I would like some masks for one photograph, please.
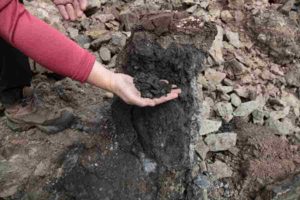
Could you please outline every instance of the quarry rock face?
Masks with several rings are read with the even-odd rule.
[[[255,15],[251,16],[251,20],[247,24],[253,35],[254,40],[256,40],[258,45],[268,54],[274,58],[279,63],[290,63],[294,59],[298,59],[300,56],[299,52],[300,48],[299,39],[299,27],[296,23],[280,12],[271,10],[259,13]]]
[[[156,107],[141,108],[125,104],[122,100],[116,98],[111,107],[112,117],[106,127],[109,132],[114,133],[109,135],[109,140],[114,142],[105,152],[99,150],[105,148],[99,144],[99,148],[89,149],[83,146],[75,146],[64,156],[62,164],[62,176],[51,185],[50,190],[54,194],[60,194],[61,197],[79,200],[109,199],[113,200],[122,199],[130,200],[141,199],[145,200],[166,199],[197,199],[197,193],[190,170],[195,166],[195,145],[199,136],[201,118],[199,101],[197,97],[198,91],[196,83],[197,73],[201,71],[204,60],[217,32],[214,24],[202,22],[199,18],[190,18],[175,12],[164,12],[146,15],[140,17],[139,25],[135,28],[129,41],[117,59],[117,64],[120,70],[134,77],[154,77],[165,80],[181,88],[182,92],[179,98]],[[140,76],[141,72],[148,76]]]

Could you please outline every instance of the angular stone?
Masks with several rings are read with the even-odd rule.
[[[78,36],[79,32],[78,29],[76,29],[72,27],[68,27],[67,29],[67,33],[68,32],[70,37],[73,39],[74,39]]]
[[[216,89],[219,91],[223,92],[225,94],[229,93],[233,91],[233,86],[224,86],[220,84],[218,85],[217,85]]]
[[[225,79],[226,75],[225,73],[217,71],[213,69],[210,68],[206,70],[205,73],[205,77],[209,83],[210,82],[214,84],[214,85],[218,85],[219,84]]]
[[[230,12],[229,10],[223,10],[221,13],[221,18],[223,21],[228,23],[229,22],[233,19],[233,17]]]
[[[236,107],[240,106],[242,102],[240,97],[234,93],[233,93],[229,96],[231,97],[231,101],[232,105],[234,105]]]
[[[239,76],[244,74],[250,71],[241,63],[235,59],[234,59],[232,60],[231,60],[225,63],[224,65],[226,69],[227,70],[232,74],[235,76]]]
[[[210,133],[217,132],[220,128],[222,126],[222,122],[221,121],[217,121],[205,119],[204,118],[201,122],[200,133],[200,135],[205,135]]]
[[[241,44],[239,38],[239,34],[237,32],[233,32],[229,30],[226,30],[225,32],[226,36],[229,41],[230,44],[237,48],[240,48],[241,46]]]
[[[264,112],[260,110],[256,110],[252,112],[253,119],[253,123],[256,124],[258,124],[263,125],[264,123],[265,112]]]
[[[94,50],[95,50],[99,49],[102,44],[107,42],[110,41],[112,37],[110,33],[106,32],[105,33],[98,38],[99,39],[94,40],[91,44],[91,48]]]
[[[116,46],[120,47],[124,47],[126,43],[126,39],[127,39],[125,35],[121,32],[116,32],[112,34],[111,43]]]
[[[283,110],[279,111],[274,111],[270,112],[270,118],[274,119],[275,120],[283,119],[284,118],[288,115],[290,111],[290,107],[285,107]]]
[[[293,86],[300,87],[300,67],[295,67],[295,68],[290,70],[285,76],[286,82],[287,80],[288,85]]]
[[[99,51],[99,54],[102,60],[106,62],[109,62],[111,59],[111,54],[110,50],[106,47],[101,47]]]
[[[120,14],[121,25],[124,26],[125,30],[127,31],[131,31],[132,28],[137,24],[139,20],[138,16],[134,13],[128,10],[124,11],[123,10]]]
[[[233,108],[231,103],[227,102],[220,102],[216,104],[216,110],[219,116],[220,116],[227,122],[229,122],[233,117]]]
[[[217,28],[217,36],[216,36],[211,48],[209,51],[210,55],[213,57],[214,61],[218,64],[220,64],[224,62],[223,53],[223,39],[224,31],[222,27],[220,26],[216,26]]]
[[[212,173],[213,177],[218,180],[219,179],[231,177],[233,174],[233,172],[230,167],[227,166],[226,163],[222,162],[218,160],[211,164],[208,164],[208,171]]]
[[[279,134],[284,135],[289,135],[293,133],[296,129],[294,125],[293,126],[292,122],[286,119],[284,121],[280,121],[271,118],[266,121],[266,125],[273,129],[278,131]]]
[[[220,151],[225,151],[235,146],[236,144],[237,138],[237,134],[232,132],[230,132],[226,133],[214,134],[209,135],[205,138],[205,142],[211,151],[215,152]]]
[[[202,160],[205,160],[206,158],[207,153],[209,152],[209,148],[208,147],[201,138],[196,144],[195,149],[198,154]]]
[[[242,117],[250,115],[254,110],[258,109],[260,105],[258,101],[248,101],[250,102],[242,103],[233,113],[233,115],[238,117]]]
[[[111,21],[115,19],[115,16],[112,14],[99,14],[95,16],[95,18],[100,20],[100,22],[105,23],[109,21]]]

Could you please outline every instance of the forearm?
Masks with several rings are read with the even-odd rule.
[[[87,51],[78,46],[78,45],[50,26],[33,16],[16,0],[12,0],[0,7],[0,36],[27,55],[42,65],[59,74],[64,75],[83,82],[88,78],[95,62],[95,57]]]

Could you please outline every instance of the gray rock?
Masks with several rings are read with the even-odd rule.
[[[131,31],[132,28],[138,23],[139,19],[137,15],[131,11],[127,10],[125,10],[120,13],[120,18],[121,24],[125,29],[127,31]]]
[[[226,133],[214,134],[209,135],[205,138],[205,142],[211,151],[215,152],[220,151],[225,151],[235,146],[236,144],[237,138],[237,134],[232,132],[230,132]]]
[[[212,173],[215,179],[220,179],[230,177],[233,175],[233,172],[230,167],[228,167],[225,163],[218,160],[211,164],[208,164],[208,171]]]
[[[233,93],[229,96],[231,97],[231,101],[232,105],[234,105],[236,107],[240,106],[242,102],[240,97],[234,93]]]
[[[233,117],[233,108],[231,103],[227,102],[220,102],[215,105],[216,106],[216,110],[219,116],[221,116],[225,121],[229,122]]]
[[[99,54],[101,58],[104,62],[109,62],[111,59],[111,54],[110,50],[106,47],[101,47],[99,51]]]
[[[288,85],[293,86],[300,87],[300,67],[294,67],[294,69],[290,70],[285,76],[286,81]]]
[[[201,174],[194,180],[194,183],[200,188],[207,189],[213,186],[213,184],[209,177]]]
[[[234,86],[225,86],[218,84],[220,85],[217,85],[216,89],[219,91],[223,92],[225,94],[232,92],[234,88],[232,87]]]
[[[94,50],[95,50],[99,49],[102,44],[107,42],[111,40],[112,38],[111,34],[109,33],[105,33],[107,34],[100,35],[102,36],[92,42],[91,44],[91,48]]]
[[[101,1],[99,0],[89,0],[88,3],[87,10],[91,9],[100,8],[101,6]]]
[[[67,29],[67,33],[68,32],[70,37],[73,39],[75,39],[79,34],[79,33],[78,29],[76,29],[72,27],[68,27]]]
[[[226,69],[227,70],[231,73],[236,76],[239,76],[244,74],[248,72],[249,72],[248,68],[246,67],[241,63],[235,59],[231,60],[225,63],[224,65]]]
[[[34,175],[37,176],[42,176],[40,177],[47,175],[49,173],[50,161],[48,160],[44,160],[46,161],[41,161],[37,166],[34,172]]]
[[[254,124],[258,124],[263,125],[264,123],[265,112],[261,110],[256,110],[254,112],[253,110],[252,116],[253,118],[253,122]]]
[[[281,135],[289,135],[295,132],[296,130],[295,126],[292,123],[292,122],[287,119],[286,119],[282,121],[276,120],[271,118],[266,121],[266,125],[273,129],[278,131],[277,133]]]
[[[286,107],[282,110],[278,111],[274,111],[270,112],[269,117],[275,120],[283,119],[284,118],[288,115],[290,111],[290,107]]]
[[[244,117],[250,115],[254,110],[258,109],[260,105],[258,101],[254,100],[256,101],[251,101],[244,103],[243,103],[234,111],[233,115],[239,117]]]
[[[209,152],[209,148],[204,142],[202,139],[202,137],[196,144],[195,149],[198,154],[202,160],[205,160],[206,158],[207,153]]]
[[[224,62],[223,53],[223,39],[224,31],[222,27],[217,25],[217,36],[216,36],[211,48],[209,51],[210,54],[214,60],[217,64],[220,64]]]
[[[241,44],[239,38],[239,34],[237,32],[233,32],[229,30],[226,30],[225,34],[226,34],[227,39],[228,39],[230,44],[237,48],[240,48],[241,46]]]
[[[204,135],[218,131],[221,126],[222,126],[222,122],[221,121],[217,121],[205,119],[204,118],[201,122],[200,133],[200,135]]]
[[[126,39],[127,39],[125,35],[121,32],[116,32],[112,34],[111,43],[116,46],[120,47],[124,47],[126,43]]]
[[[218,85],[219,84],[225,79],[226,75],[225,73],[217,71],[214,69],[213,69],[210,68],[205,71],[205,77],[209,83],[210,82],[214,84],[214,85]]]

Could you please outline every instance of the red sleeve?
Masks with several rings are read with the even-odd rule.
[[[92,69],[92,67],[95,61],[95,56],[94,56],[58,31],[42,21],[30,14],[18,0],[0,0],[0,37],[3,38],[26,55],[52,71],[82,82],[86,81]]]

